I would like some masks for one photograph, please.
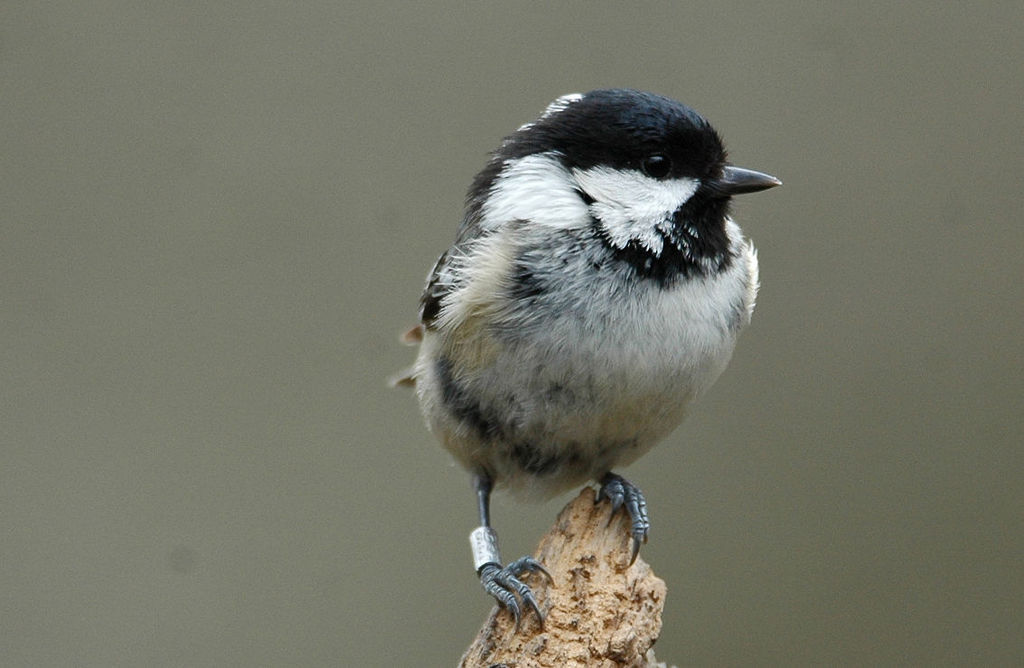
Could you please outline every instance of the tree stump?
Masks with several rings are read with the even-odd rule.
[[[641,557],[629,567],[630,543],[627,514],[620,511],[609,522],[610,502],[594,503],[594,490],[586,488],[561,511],[554,525],[542,539],[534,556],[552,575],[554,582],[550,585],[541,574],[530,575],[528,581],[547,617],[543,629],[532,612],[524,610],[522,624],[517,633],[511,613],[496,606],[459,663],[461,668],[526,668],[641,667],[656,666],[652,648],[660,633],[666,586]]]

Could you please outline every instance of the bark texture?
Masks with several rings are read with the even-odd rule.
[[[586,488],[562,510],[554,525],[542,539],[534,556],[548,569],[555,580],[550,586],[542,575],[530,575],[528,581],[547,615],[543,630],[532,612],[525,612],[520,630],[516,634],[512,615],[496,606],[458,664],[465,668],[525,668],[642,667],[657,666],[651,649],[661,630],[666,587],[641,557],[629,567],[630,545],[627,514],[621,511],[609,520],[610,503],[594,504],[594,490]]]

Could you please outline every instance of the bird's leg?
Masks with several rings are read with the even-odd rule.
[[[608,472],[600,480],[600,488],[595,501],[608,499],[612,506],[612,517],[620,508],[625,507],[631,521],[632,552],[630,565],[635,562],[641,543],[647,543],[650,525],[645,497],[638,487],[616,474]]]
[[[470,540],[475,568],[485,591],[512,613],[518,631],[521,615],[520,601],[534,610],[543,628],[544,616],[529,586],[519,579],[524,574],[538,572],[544,574],[550,582],[551,577],[541,564],[529,556],[524,556],[502,568],[497,543],[497,535],[490,526],[489,505],[493,482],[489,475],[482,473],[474,476],[474,487],[477,495],[481,526],[477,527],[470,535]]]

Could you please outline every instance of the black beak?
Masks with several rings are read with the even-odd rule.
[[[719,196],[724,197],[740,194],[757,192],[781,185],[781,180],[767,174],[739,167],[729,165],[723,168],[722,174],[719,178],[705,182],[705,186],[713,193]]]

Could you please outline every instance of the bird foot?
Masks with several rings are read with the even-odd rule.
[[[618,475],[612,473],[608,473],[600,479],[600,487],[595,500],[599,502],[604,499],[608,499],[611,503],[612,507],[609,523],[619,509],[624,506],[631,521],[630,533],[632,540],[632,551],[629,565],[633,564],[637,557],[641,543],[647,544],[650,525],[645,497],[638,487]]]
[[[479,571],[480,580],[483,587],[500,605],[511,612],[515,620],[515,630],[519,630],[523,605],[527,606],[535,612],[543,629],[545,617],[530,587],[519,578],[527,574],[538,572],[543,574],[549,582],[553,581],[552,577],[540,563],[531,557],[524,556],[502,568],[499,564],[492,562],[483,565]]]

